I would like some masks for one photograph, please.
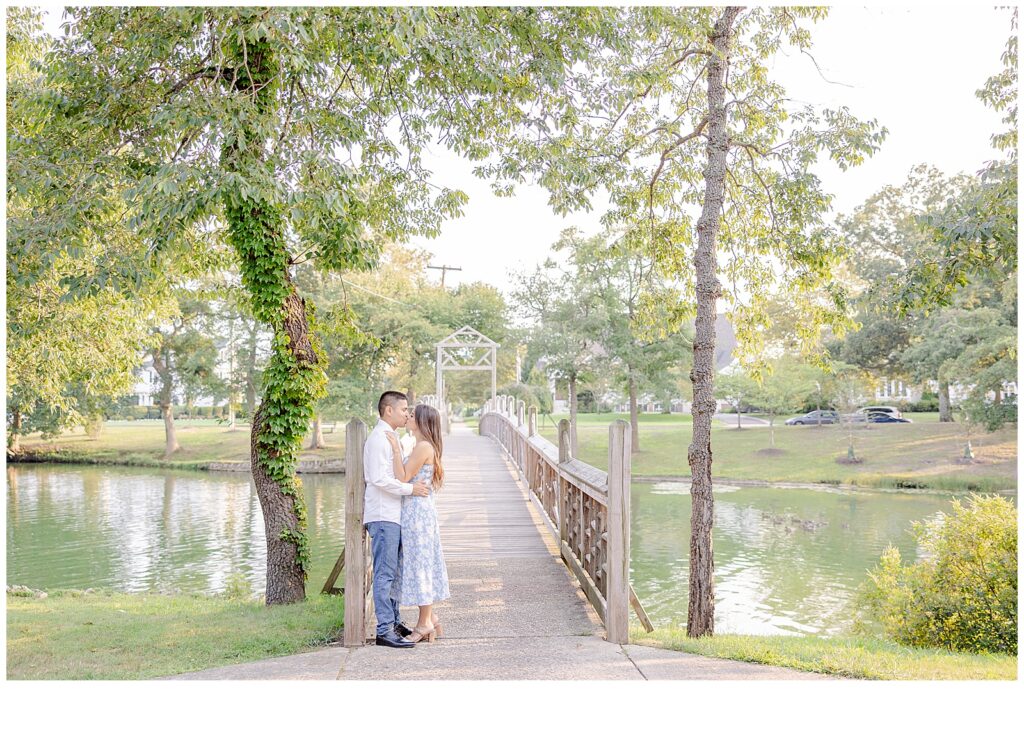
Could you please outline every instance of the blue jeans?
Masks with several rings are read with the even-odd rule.
[[[364,524],[366,529],[371,538],[371,547],[373,562],[373,598],[377,622],[377,635],[383,635],[391,631],[400,620],[399,603],[391,597],[392,586],[397,573],[398,558],[401,539],[401,525],[384,521],[375,521]]]

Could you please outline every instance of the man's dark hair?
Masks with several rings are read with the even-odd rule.
[[[407,396],[403,393],[395,391],[385,391],[380,397],[378,403],[378,413],[382,418],[386,407],[396,405],[399,401],[408,400]]]

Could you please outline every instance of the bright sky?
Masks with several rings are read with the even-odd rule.
[[[1000,58],[1010,31],[1010,10],[987,7],[872,7],[834,7],[827,18],[813,27],[814,54],[826,83],[809,57],[799,54],[778,59],[774,71],[793,99],[833,108],[844,104],[860,119],[875,118],[890,131],[881,151],[863,165],[845,173],[826,163],[818,169],[826,190],[836,195],[836,211],[847,213],[884,185],[901,183],[912,166],[924,161],[947,173],[977,171],[993,154],[988,137],[1002,127],[999,114],[983,106],[974,93],[988,77],[1002,68]],[[547,204],[547,192],[536,186],[520,187],[513,198],[495,198],[486,182],[473,177],[471,164],[438,147],[428,161],[437,183],[464,190],[471,197],[464,217],[446,223],[438,239],[417,239],[411,244],[434,253],[432,264],[459,266],[463,271],[447,273],[446,284],[483,280],[506,290],[509,270],[530,269],[549,255],[549,248],[563,228],[576,225],[588,233],[598,231],[601,212],[579,213],[564,218],[553,214]],[[60,7],[49,10],[47,30],[58,34]]]

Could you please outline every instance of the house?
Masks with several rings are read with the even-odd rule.
[[[161,381],[153,365],[152,359],[148,354],[140,366],[134,371],[137,381],[132,391],[136,398],[136,405],[141,406],[150,406],[159,404],[159,397],[161,389]],[[226,340],[217,338],[216,342],[219,350],[219,360],[214,370],[217,376],[226,380],[230,378],[231,364]],[[211,396],[202,396],[194,399],[193,407],[206,407],[219,406],[227,404],[227,399],[216,402]],[[185,400],[180,388],[176,387],[172,390],[172,403],[178,405],[184,404]]]

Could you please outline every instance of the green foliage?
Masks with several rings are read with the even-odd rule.
[[[893,280],[897,297],[896,306],[902,314],[914,309],[949,305],[954,295],[973,279],[981,276],[996,277],[1017,272],[1017,166],[1017,113],[1018,9],[1013,7],[1010,19],[1011,33],[1002,56],[1003,69],[988,79],[976,94],[985,105],[1004,114],[1002,121],[1009,127],[991,136],[993,146],[1006,154],[1005,158],[989,162],[962,197],[949,201],[943,209],[920,216],[919,222],[932,240],[934,247],[916,256]]]
[[[714,23],[722,11],[708,7],[633,7],[610,12],[618,36],[574,75],[572,87],[553,99],[542,98],[533,130],[496,131],[492,145],[504,149],[479,172],[496,176],[498,190],[511,188],[530,172],[551,192],[551,203],[560,212],[589,206],[592,196],[605,187],[611,206],[604,223],[629,234],[630,249],[650,257],[662,273],[676,280],[684,300],[692,306],[695,296],[693,209],[702,203],[709,110],[705,81]],[[820,155],[845,168],[859,164],[876,150],[887,132],[874,122],[859,121],[845,108],[826,110],[792,104],[781,84],[771,78],[768,60],[783,48],[806,52],[811,45],[810,32],[802,23],[823,17],[824,8],[744,8],[735,22],[736,36],[730,52],[727,93],[728,172],[718,248],[723,257],[715,280],[722,282],[744,360],[755,365],[762,360],[766,302],[779,296],[789,296],[801,315],[796,325],[803,349],[812,354],[824,324],[840,332],[849,326],[844,289],[832,277],[843,250],[835,230],[824,221],[831,200],[812,171]]]
[[[525,402],[526,412],[524,419],[528,416],[530,407],[536,407],[539,415],[551,411],[550,394],[545,387],[532,386],[524,383],[513,383],[497,387],[498,395],[508,395],[513,397],[518,401]]]
[[[1017,653],[1017,513],[1013,504],[1003,497],[971,495],[966,507],[954,500],[952,512],[922,523],[915,523],[913,533],[922,551],[922,560],[910,565],[903,565],[898,549],[890,546],[883,554],[879,563],[869,574],[870,580],[864,591],[864,602],[871,617],[883,627],[888,637],[911,646],[947,648],[956,651]]]

